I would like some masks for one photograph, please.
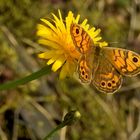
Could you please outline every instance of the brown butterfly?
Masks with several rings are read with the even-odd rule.
[[[140,55],[132,51],[124,49],[118,48],[108,47],[104,47],[102,48],[96,45],[94,45],[93,41],[86,31],[79,25],[77,24],[72,23],[70,29],[71,36],[74,44],[76,48],[81,54],[81,56],[78,63],[78,67],[77,69],[81,82],[86,83],[92,83],[96,88],[102,92],[108,93],[112,93],[115,92],[121,87],[122,83],[122,76],[134,76],[140,73]]]

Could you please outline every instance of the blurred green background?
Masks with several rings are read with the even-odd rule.
[[[51,72],[50,74],[34,81],[10,90],[0,91],[0,140],[40,140],[59,124],[65,114],[70,110],[75,109],[79,110],[82,116],[78,122],[59,131],[51,140],[140,140],[140,76],[132,78],[124,78],[123,86],[116,94],[110,95],[103,94],[96,90],[94,87],[90,89],[82,85],[72,78],[61,80],[58,79],[58,74]],[[119,47],[133,50],[140,53],[140,0],[70,0],[0,0],[0,85],[8,81],[21,78],[39,69],[45,65],[45,62],[38,59],[37,54],[41,49],[37,42],[36,27],[42,17],[51,17],[51,13],[58,15],[58,9],[62,10],[61,11],[64,18],[70,9],[75,15],[80,14],[82,22],[86,17],[91,25],[102,30],[101,35],[110,45],[112,47]]]

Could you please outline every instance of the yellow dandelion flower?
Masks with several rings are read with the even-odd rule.
[[[44,59],[48,60],[47,63],[47,65],[51,65],[52,63],[52,69],[54,72],[60,69],[60,78],[63,78],[67,76],[72,76],[75,71],[77,64],[77,60],[79,59],[80,55],[80,54],[76,49],[73,43],[70,33],[70,27],[71,23],[76,23],[78,24],[80,17],[80,15],[77,15],[75,18],[74,15],[70,10],[66,18],[63,20],[60,10],[58,10],[59,17],[52,13],[53,18],[52,19],[51,21],[43,18],[43,19],[40,20],[44,23],[42,24],[38,24],[37,29],[37,35],[40,37],[38,42],[43,45],[46,46],[46,51],[39,54],[38,57]],[[93,27],[89,29],[89,24],[87,24],[87,19],[86,19],[80,24],[84,29],[90,36],[95,44],[99,45],[101,47],[109,45],[105,42],[100,42],[100,41],[102,38],[98,36],[101,30],[99,29],[97,29],[97,30]]]

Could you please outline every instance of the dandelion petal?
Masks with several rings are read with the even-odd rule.
[[[55,62],[59,57],[60,56],[55,54],[55,57],[53,53],[53,56],[47,63],[49,65]]]
[[[52,69],[54,72],[58,70],[64,63],[66,60],[67,59],[63,56],[60,57],[62,58],[57,59],[54,64],[53,63]]]
[[[60,72],[59,78],[62,79],[64,79],[68,74],[68,62],[66,62],[63,66]]]

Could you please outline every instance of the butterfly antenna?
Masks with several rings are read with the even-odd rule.
[[[112,44],[118,44],[117,40],[116,42],[109,42],[110,46]]]
[[[111,46],[118,45],[116,46],[120,45],[118,46],[124,46],[125,43],[121,42],[116,42],[118,41],[114,42],[110,42],[108,43],[110,47]]]

